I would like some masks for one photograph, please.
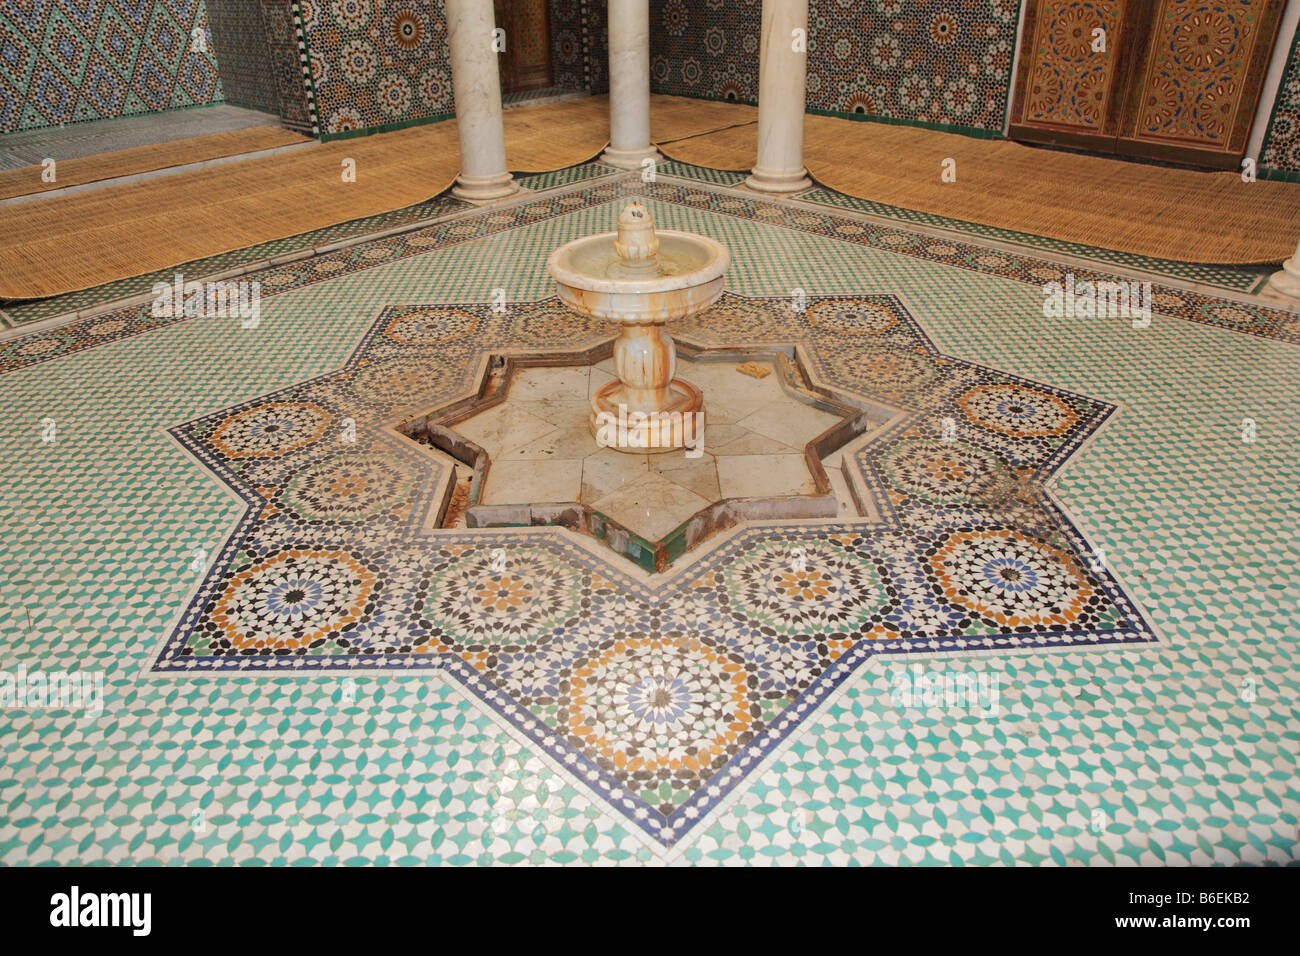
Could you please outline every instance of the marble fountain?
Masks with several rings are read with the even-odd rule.
[[[599,443],[632,453],[665,452],[698,443],[705,425],[704,397],[698,386],[676,376],[676,347],[666,328],[668,322],[692,316],[715,302],[721,295],[731,256],[721,244],[705,236],[675,231],[656,231],[650,211],[638,200],[627,203],[617,220],[617,231],[576,239],[556,249],[548,261],[548,271],[555,280],[558,296],[570,308],[585,315],[621,323],[621,332],[612,347],[616,380],[600,388],[591,398],[590,426]]]
[[[556,525],[580,532],[652,573],[668,567],[720,532],[749,520],[806,519],[873,513],[872,496],[845,462],[851,451],[898,411],[846,400],[812,383],[796,347],[740,342],[711,347],[668,335],[668,326],[706,310],[722,297],[731,257],[727,249],[707,235],[657,229],[648,204],[632,199],[619,212],[616,231],[573,239],[551,253],[547,265],[560,302],[530,306],[539,321],[563,323],[570,311],[609,323],[618,336],[575,352],[535,350],[482,355],[474,390],[431,410],[421,410],[394,423],[400,433],[456,464],[444,474],[426,522],[429,526],[474,528]],[[783,301],[753,300],[745,308],[789,309]]]

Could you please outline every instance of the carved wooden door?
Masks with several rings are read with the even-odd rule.
[[[1284,0],[1029,0],[1009,134],[1012,138],[1222,168],[1237,167],[1244,152]]]
[[[547,0],[495,0],[496,23],[506,31],[506,51],[500,58],[502,90],[505,94],[549,87],[552,83],[550,52],[549,17]]]

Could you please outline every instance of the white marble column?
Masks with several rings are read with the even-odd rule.
[[[645,158],[659,159],[659,153],[651,143],[649,102],[650,90],[649,17],[649,0],[608,0],[608,32],[610,87],[610,144],[601,157],[604,163],[627,169],[639,168]]]
[[[472,202],[485,202],[509,196],[519,188],[509,173],[506,163],[498,58],[500,54],[493,49],[494,13],[493,0],[447,0],[446,5],[454,99],[461,155],[461,172],[452,191],[453,196]]]
[[[796,52],[794,30],[799,29],[806,45],[808,0],[762,0],[757,162],[746,182],[750,188],[767,192],[792,192],[811,186],[802,162],[805,98],[806,56],[803,45]]]
[[[1294,305],[1300,305],[1300,244],[1294,254],[1282,264],[1282,269],[1272,275],[1262,293],[1272,298],[1287,298]]]

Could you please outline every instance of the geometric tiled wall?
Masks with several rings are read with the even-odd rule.
[[[201,51],[192,40],[192,29],[208,27],[203,0],[0,0],[0,133],[219,102],[223,93],[211,42]]]
[[[265,29],[269,61],[266,70],[273,75],[279,98],[279,114],[283,124],[307,132],[313,132],[313,120],[309,104],[308,87],[301,60],[301,49],[295,19],[295,4],[290,0],[257,0],[261,8],[262,21]]]
[[[450,114],[453,109],[447,27],[443,0],[301,0],[300,6],[322,134],[330,135],[369,129],[395,128]]]
[[[1002,129],[1009,92],[1020,0],[809,0],[807,106],[810,111],[866,115],[917,123],[998,133]],[[753,103],[757,102],[761,0],[651,0],[651,86],[656,92]]]
[[[608,46],[608,13],[606,0],[582,0],[583,18],[586,32],[587,44],[584,54],[589,91],[594,94],[606,93],[609,89],[608,64],[609,57]]]
[[[326,136],[399,127],[449,117],[454,111],[444,0],[0,0],[0,132],[224,101],[280,115],[284,124],[310,130],[312,120],[293,15],[299,9],[317,115]],[[554,86],[565,89],[608,90],[605,0],[549,0]],[[206,29],[206,50],[196,49],[190,34],[195,27]]]
[[[585,89],[588,84],[584,69],[583,6],[582,0],[550,0],[549,8],[550,20],[551,59],[554,86],[566,89]]]
[[[225,103],[278,114],[280,97],[275,71],[267,67],[270,61],[266,27],[261,10],[261,0],[206,0],[207,15],[217,57]]]
[[[1297,32],[1294,46],[1286,63],[1274,105],[1270,122],[1259,159],[1259,166],[1290,172],[1300,172],[1300,32]],[[1276,50],[1274,56],[1282,56],[1282,51]]]
[[[809,0],[808,108],[812,110],[864,114],[926,124],[998,132],[1003,128],[1010,87],[1020,0],[982,0],[976,3],[947,0]]]
[[[284,125],[310,132],[312,127],[307,90],[293,18],[293,0],[205,0],[221,77],[225,102],[278,115]]]
[[[654,92],[719,100],[732,100],[752,104],[757,102],[761,0],[650,0],[650,22],[651,84]]]
[[[286,124],[310,129],[309,106],[299,63],[291,0],[0,0],[0,133],[223,101],[280,114]],[[1002,127],[1009,91],[1020,0],[809,0],[808,109],[997,133]],[[322,132],[387,128],[449,116],[454,110],[443,0],[299,0]],[[650,0],[652,89],[656,92],[757,103],[761,0]],[[553,85],[567,89],[608,90],[605,0],[550,0]],[[1300,173],[1300,51],[1291,50],[1259,161],[1262,167]],[[196,49],[191,30],[207,28],[207,50]]]
[[[299,0],[321,133],[326,137],[407,126],[453,115],[454,104],[444,0]],[[555,87],[602,92],[607,86],[604,0],[550,0],[550,35]]]

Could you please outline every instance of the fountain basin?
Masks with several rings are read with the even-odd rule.
[[[619,233],[613,232],[577,239],[557,249],[548,260],[548,270],[556,282],[558,296],[567,306],[583,314],[602,319],[631,323],[664,322],[680,319],[710,306],[723,292],[724,276],[730,265],[730,255],[724,246],[709,237],[674,231],[657,231],[659,273],[643,276],[626,267],[615,246]]]

